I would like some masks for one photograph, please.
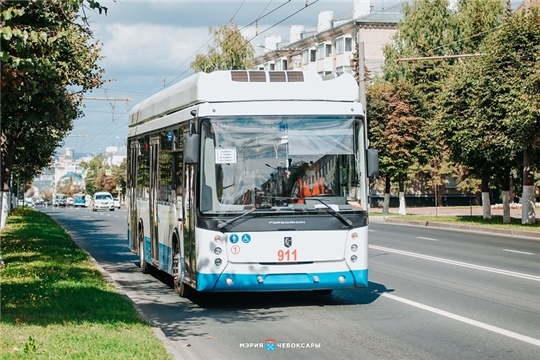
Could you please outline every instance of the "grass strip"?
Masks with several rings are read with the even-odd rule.
[[[150,325],[141,319],[131,303],[116,291],[113,285],[107,282],[92,264],[87,254],[77,246],[66,232],[46,214],[26,208],[13,211],[8,218],[7,225],[1,234],[0,253],[6,265],[0,271],[1,286],[0,327],[0,359],[121,359],[138,358],[171,359],[163,344],[155,335]]]
[[[485,219],[480,215],[441,215],[437,216],[431,215],[420,215],[412,214],[402,215],[391,213],[371,212],[370,216],[378,217],[382,216],[396,218],[394,219],[417,221],[437,222],[456,223],[467,225],[484,226],[502,229],[508,229],[515,230],[540,232],[540,222],[531,225],[529,224],[522,224],[520,218],[511,218],[509,224],[503,224],[503,215],[495,215],[490,219]]]

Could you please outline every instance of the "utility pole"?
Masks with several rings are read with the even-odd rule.
[[[367,117],[366,102],[366,89],[365,68],[365,64],[364,43],[362,42],[358,42],[358,55],[359,59],[358,60],[359,82],[359,100],[363,107],[363,109]]]

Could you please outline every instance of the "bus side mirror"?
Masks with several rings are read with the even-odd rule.
[[[367,175],[369,178],[374,177],[378,177],[379,175],[379,167],[378,150],[376,149],[367,149]]]
[[[186,134],[184,142],[184,162],[187,164],[198,164],[199,160],[200,136],[197,134],[191,133],[193,134]]]

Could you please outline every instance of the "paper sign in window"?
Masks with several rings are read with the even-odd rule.
[[[236,163],[237,161],[237,153],[235,148],[217,148],[219,149],[215,149],[215,164]]]

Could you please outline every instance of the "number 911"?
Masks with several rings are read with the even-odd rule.
[[[278,260],[279,262],[284,261],[296,261],[297,259],[297,250],[295,249],[291,251],[290,249],[286,250],[278,250],[277,254]]]

